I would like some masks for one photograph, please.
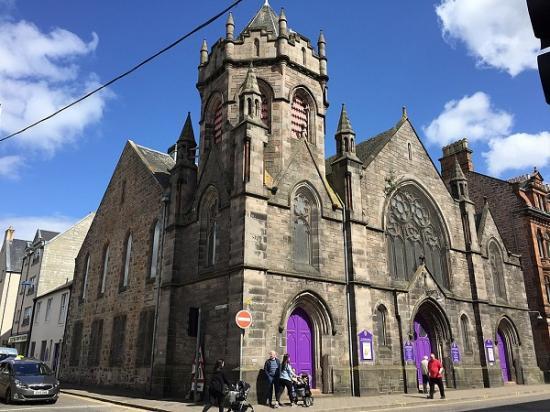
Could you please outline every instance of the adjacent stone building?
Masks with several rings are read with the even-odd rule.
[[[490,207],[507,249],[521,257],[528,303],[531,311],[531,319],[538,365],[544,371],[546,380],[550,380],[550,198],[550,187],[544,183],[543,177],[535,168],[532,173],[514,178],[506,181],[473,171],[472,152],[468,147],[467,140],[463,139],[448,146],[443,149],[442,172],[444,176],[452,171],[452,161],[456,157],[467,179],[472,200],[475,204],[476,210],[480,213],[486,206]]]
[[[61,351],[65,329],[65,325],[72,281],[68,281],[60,286],[38,296],[34,299],[33,316],[31,322],[31,330],[29,340],[30,346],[27,356],[39,359],[47,364],[57,375],[59,368],[59,364]]]
[[[15,311],[17,295],[21,274],[23,258],[28,241],[19,239],[14,239],[14,229],[10,226],[5,232],[4,242],[0,251],[0,346],[6,346],[11,333]]]
[[[170,157],[128,142],[77,259],[61,377],[84,384],[118,385],[165,395],[185,396],[191,388],[191,368],[199,343],[209,372],[217,358],[224,358],[233,377],[251,382],[259,401],[264,402],[261,370],[268,351],[289,352],[296,370],[311,375],[313,387],[328,393],[367,394],[418,389],[417,365],[423,355],[433,351],[445,361],[447,386],[459,388],[501,385],[505,382],[540,383],[519,256],[509,254],[488,206],[479,217],[468,193],[468,182],[456,163],[450,176],[442,179],[421,142],[405,110],[394,127],[364,142],[357,142],[346,108],[342,107],[336,137],[337,155],[325,159],[325,117],[328,106],[326,41],[321,32],[316,49],[307,38],[288,27],[284,10],[278,15],[266,3],[238,36],[231,14],[226,23],[226,35],[209,49],[205,41],[201,47],[198,87],[201,99],[200,134],[197,145],[189,116]],[[235,325],[235,314],[242,308],[252,311],[252,326],[244,332]]]
[[[75,264],[75,259],[95,214],[91,213],[62,233],[55,232],[38,229],[33,240],[26,249],[23,259],[21,279],[16,303],[13,330],[8,342],[16,347],[19,353],[27,356],[29,348],[29,339],[32,323],[34,302],[35,298],[72,280]]]

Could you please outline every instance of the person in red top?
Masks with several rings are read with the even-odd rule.
[[[430,392],[428,398],[433,399],[434,392],[435,386],[437,383],[441,397],[441,399],[445,399],[445,395],[443,383],[442,378],[442,374],[444,370],[441,362],[436,358],[434,353],[431,353],[430,359],[428,363],[428,370],[429,378]]]

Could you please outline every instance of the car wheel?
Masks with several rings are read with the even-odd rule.
[[[53,404],[55,404],[56,403],[58,399],[51,399],[53,400],[49,400],[48,403]]]
[[[311,398],[307,397],[304,399],[304,403],[306,407],[310,407],[312,404]]]

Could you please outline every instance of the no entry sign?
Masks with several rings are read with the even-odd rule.
[[[249,328],[252,322],[252,318],[251,313],[247,310],[241,310],[236,314],[235,319],[236,323],[238,327],[242,329],[246,329]]]

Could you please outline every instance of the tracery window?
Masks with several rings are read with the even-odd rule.
[[[472,350],[472,346],[469,331],[469,321],[466,315],[463,314],[460,319],[462,336],[463,343],[465,352],[471,352]]]
[[[504,270],[503,259],[501,251],[497,243],[493,241],[489,247],[489,259],[491,274],[493,278],[493,282],[496,296],[502,298],[506,298],[506,293],[504,275]]]
[[[380,346],[388,346],[387,331],[386,318],[387,312],[386,308],[382,305],[379,305],[376,311],[376,320],[377,334],[378,342]]]
[[[424,262],[428,270],[442,286],[448,287],[447,247],[441,223],[433,207],[427,202],[425,196],[413,188],[405,188],[399,190],[391,199],[386,220],[387,224],[386,233],[387,238],[389,271],[393,279],[401,280],[409,280],[420,264]]]
[[[294,95],[291,106],[291,115],[292,135],[296,138],[301,138],[303,137],[309,141],[311,141],[311,130],[310,123],[311,109],[308,97],[302,90],[298,90]]]

